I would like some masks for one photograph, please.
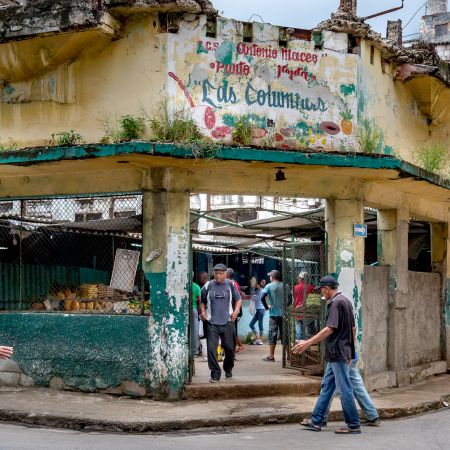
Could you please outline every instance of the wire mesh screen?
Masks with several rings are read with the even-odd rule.
[[[324,246],[320,243],[291,243],[284,246],[283,261],[283,278],[285,290],[285,328],[287,345],[283,362],[286,367],[297,368],[307,372],[316,373],[322,373],[323,369],[324,348],[323,343],[312,346],[305,352],[299,355],[293,354],[291,350],[296,341],[308,339],[320,331],[324,322],[325,306],[320,298],[320,294],[316,293],[314,288],[318,283],[324,271]]]
[[[6,201],[0,201],[0,310],[26,310],[55,312],[121,314],[142,314],[149,310],[148,291],[141,268],[142,230],[142,195],[122,195],[72,197]]]

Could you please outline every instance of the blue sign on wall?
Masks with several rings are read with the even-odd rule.
[[[357,237],[362,237],[366,238],[367,236],[367,225],[363,224],[356,224],[355,222],[354,227],[354,236]]]

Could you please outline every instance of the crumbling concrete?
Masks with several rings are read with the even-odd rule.
[[[440,58],[433,45],[419,42],[407,48],[402,46],[398,37],[393,39],[394,34],[390,34],[391,39],[383,39],[381,35],[373,31],[369,24],[365,23],[364,19],[355,15],[353,11],[345,11],[341,8],[337,12],[332,14],[330,19],[322,22],[318,25],[314,31],[330,31],[343,33],[347,33],[355,38],[363,39],[370,42],[373,46],[379,50],[383,60],[395,63],[398,67],[403,64],[432,66],[433,70],[429,70],[428,74],[432,75],[441,80],[445,84],[450,85],[450,65]],[[398,35],[398,24],[396,26]]]
[[[402,23],[401,19],[396,21],[388,21],[387,24],[387,30],[386,39],[391,42],[391,43],[400,47],[402,46],[403,37],[402,36]]]
[[[27,38],[38,35],[74,30],[90,29],[100,24],[105,13],[120,16],[124,14],[148,12],[146,13],[158,12],[191,13],[213,15],[218,14],[209,0],[94,0],[38,0],[32,2],[28,1],[21,4],[14,2],[3,2],[0,11],[0,43]]]

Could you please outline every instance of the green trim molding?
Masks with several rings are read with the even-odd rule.
[[[395,170],[407,177],[416,177],[450,190],[450,182],[437,175],[390,155],[332,152],[285,151],[256,148],[237,147],[227,146],[214,149],[214,158],[223,160],[244,161],[260,161],[270,163],[286,164],[319,165],[335,167],[347,167],[377,169],[390,169]],[[195,158],[189,145],[179,145],[168,143],[161,143],[136,141],[131,142],[112,144],[97,144],[77,146],[57,147],[41,147],[2,152],[0,156],[0,165],[4,164],[25,165],[39,164],[64,160],[98,158],[136,154],[173,157],[180,158]]]

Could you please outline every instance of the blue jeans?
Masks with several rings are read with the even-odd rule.
[[[357,361],[353,361],[350,367],[350,380],[353,391],[355,398],[363,412],[364,416],[367,420],[373,420],[379,417],[378,413],[365,387],[357,365]]]
[[[303,332],[302,334],[303,326],[303,320],[299,319],[297,320],[296,318],[295,323],[295,332],[296,340],[301,340],[302,338]]]
[[[257,321],[260,333],[260,338],[263,334],[263,321],[265,313],[265,309],[257,309],[255,314],[249,324],[249,326],[253,333],[256,334],[255,325]]]
[[[324,421],[326,417],[329,405],[336,389],[339,388],[341,403],[345,421],[348,427],[354,429],[360,427],[360,422],[353,392],[350,380],[350,365],[344,361],[328,362],[326,368],[325,374],[322,381],[320,394],[313,411],[311,419],[313,424],[320,427]]]
[[[350,382],[353,390],[354,396],[362,411],[364,416],[367,420],[371,421],[380,417],[365,387],[357,365],[357,360],[354,360],[350,366],[349,377],[350,375]],[[328,407],[327,414],[324,420],[326,423],[328,414],[331,404],[331,400]],[[334,394],[334,396],[337,392],[337,389]]]

